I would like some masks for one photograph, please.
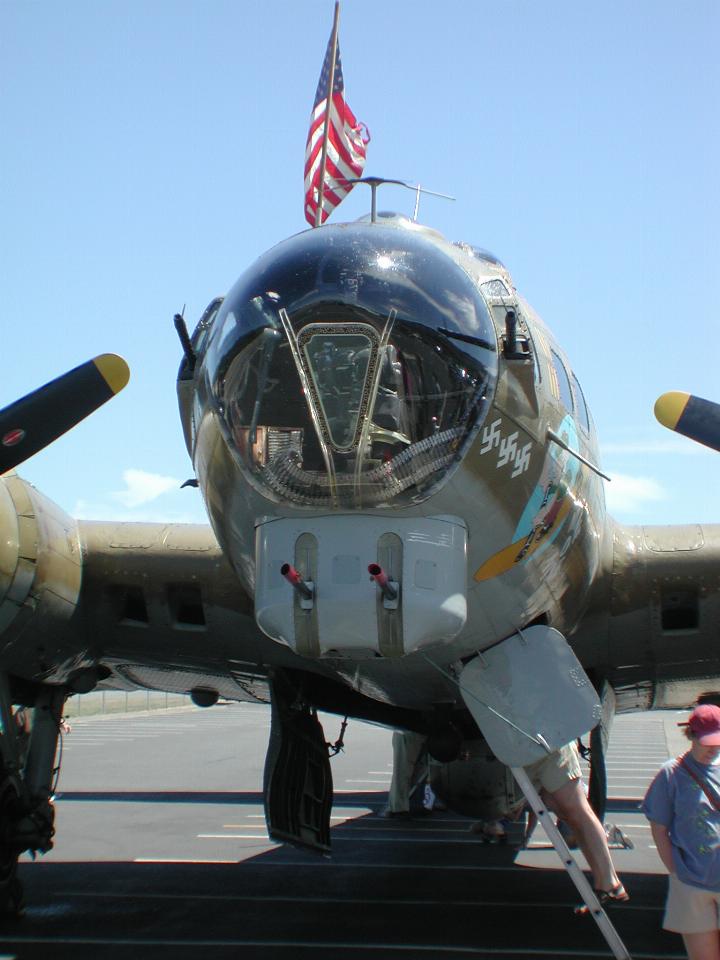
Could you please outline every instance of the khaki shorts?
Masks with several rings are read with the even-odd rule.
[[[668,893],[663,928],[681,934],[688,934],[709,932],[719,928],[720,891],[712,891],[694,887],[682,882],[674,875],[670,875]]]
[[[550,793],[554,793],[570,781],[580,779],[582,775],[577,748],[574,742],[525,767],[525,771],[534,787],[538,792],[541,788]]]

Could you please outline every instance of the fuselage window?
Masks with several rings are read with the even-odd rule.
[[[497,278],[481,283],[482,290],[486,298],[497,299],[504,303],[506,298],[509,299],[511,295],[503,281]]]
[[[535,345],[534,336],[528,324],[526,331],[533,360],[535,377],[536,381],[540,383],[542,382],[542,372],[539,355]]]
[[[558,387],[561,402],[569,412],[573,412],[574,406],[570,382],[564,365],[559,356],[553,351],[551,351],[552,361],[556,374]]]
[[[224,297],[216,297],[208,306],[204,312],[195,329],[192,336],[192,345],[195,352],[198,357],[202,357],[204,353],[211,328],[217,314],[223,302]]]
[[[589,415],[583,391],[575,375],[572,373],[572,380],[575,394],[576,408],[581,425],[589,434],[590,430]]]

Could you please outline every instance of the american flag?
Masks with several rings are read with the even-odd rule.
[[[320,222],[324,222],[332,211],[350,191],[354,184],[347,181],[361,176],[364,167],[367,147],[370,137],[363,123],[359,124],[344,98],[344,83],[338,42],[335,38],[335,68],[330,106],[330,116],[324,184]],[[306,147],[304,180],[305,192],[305,218],[311,225],[315,224],[320,195],[321,162],[332,58],[333,32],[328,45],[315,97]]]

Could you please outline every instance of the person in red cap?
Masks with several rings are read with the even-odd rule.
[[[652,834],[660,857],[669,874],[669,885],[663,928],[681,933],[690,960],[720,960],[720,762],[720,707],[708,703],[695,708],[684,726],[691,745],[688,753],[664,764],[649,787],[643,803],[643,811],[650,822]]]

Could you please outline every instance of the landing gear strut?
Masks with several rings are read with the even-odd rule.
[[[0,915],[21,915],[23,908],[22,888],[17,875],[17,859],[24,850],[43,853],[51,848],[54,831],[54,810],[51,793],[56,749],[66,692],[63,688],[43,686],[38,690],[33,710],[33,721],[30,729],[22,722],[23,712],[13,713],[9,681],[6,674],[0,672],[0,719],[2,727],[0,734]]]

